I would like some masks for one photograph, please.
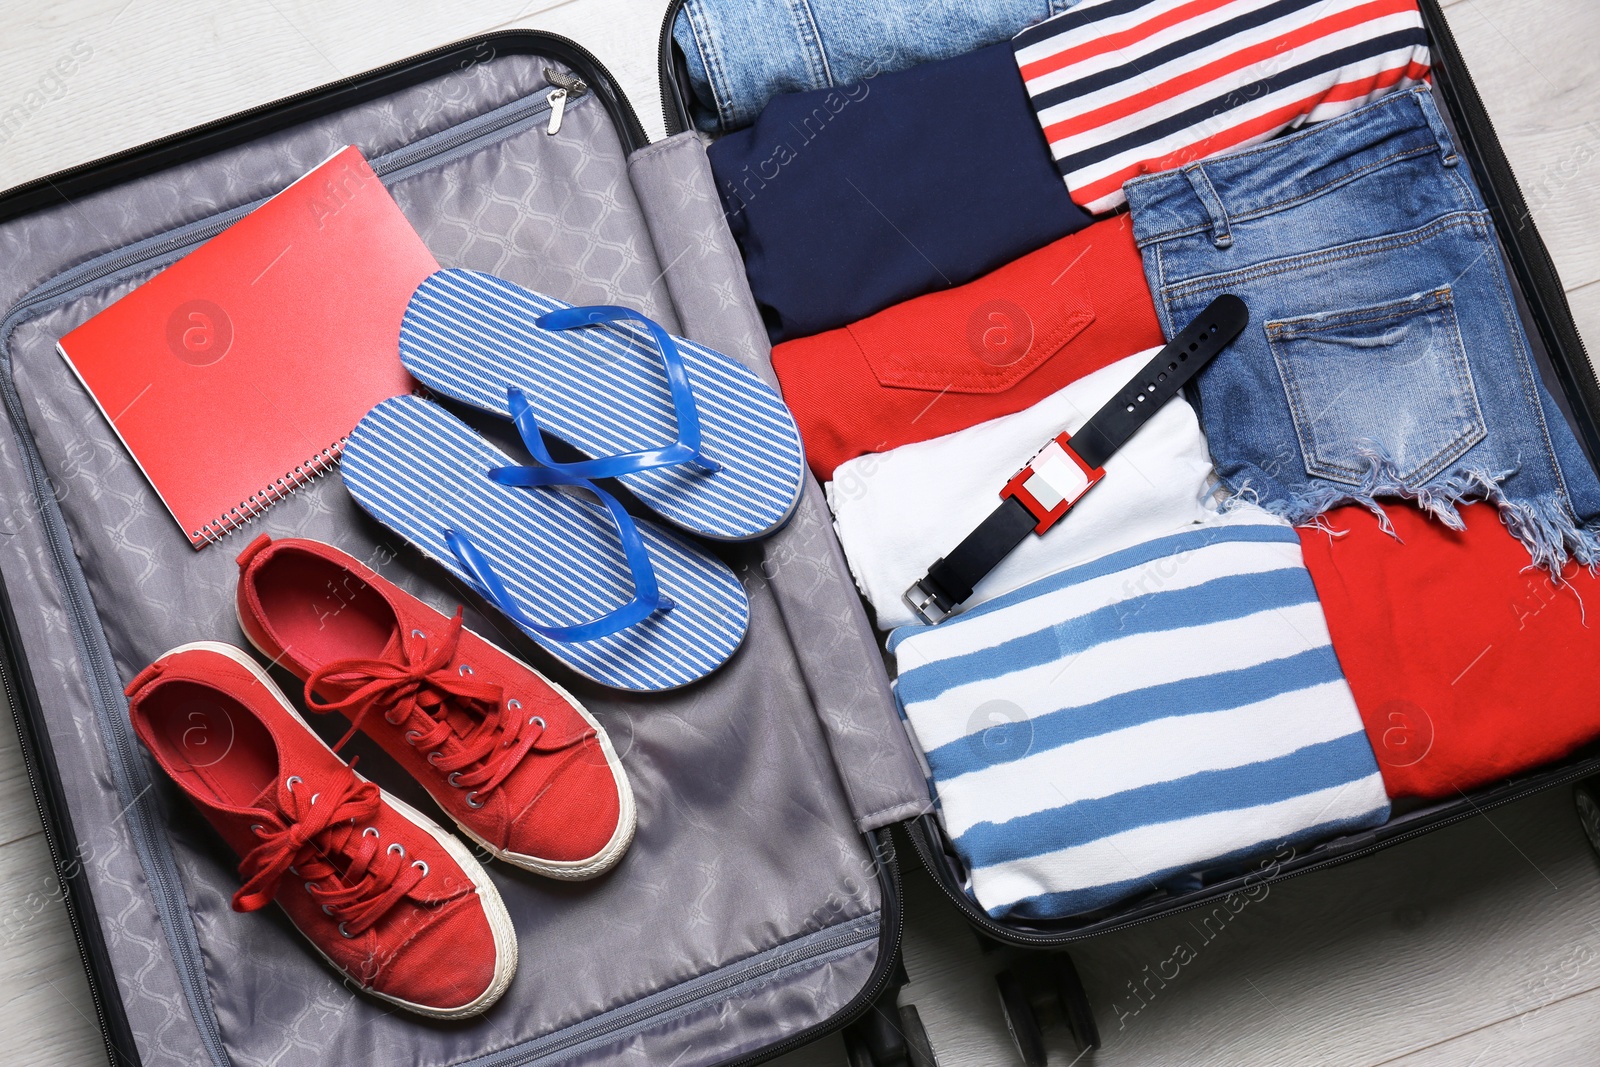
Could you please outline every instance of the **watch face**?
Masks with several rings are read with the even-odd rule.
[[[1058,441],[1053,441],[1030,462],[1033,473],[1022,485],[1046,513],[1052,513],[1064,505],[1071,506],[1090,486],[1089,471],[1084,468],[1081,459]]]

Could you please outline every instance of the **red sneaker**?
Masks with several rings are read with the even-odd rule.
[[[332,965],[371,994],[418,1014],[449,1019],[477,1016],[502,996],[517,967],[517,943],[508,913],[495,887],[465,846],[425,816],[385,793],[345,764],[309,729],[268,676],[244,652],[223,643],[199,642],[174,649],[140,672],[126,688],[132,726],[146,748],[238,855],[243,882],[231,904],[239,912],[259,910],[275,899],[298,929]]]
[[[635,829],[635,802],[623,767],[601,725],[564,689],[463,626],[460,611],[448,618],[343,552],[321,542],[260,536],[241,553],[237,605],[242,629],[259,650],[306,682],[306,704],[313,712],[340,711],[352,724],[336,750],[358,730],[364,731],[419,781],[462,831],[496,857],[539,874],[570,880],[594,877],[616,864],[630,843]]]

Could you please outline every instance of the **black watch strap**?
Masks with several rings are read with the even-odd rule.
[[[930,624],[942,621],[970,596],[974,587],[1030,534],[1047,531],[1104,475],[1103,464],[1169,400],[1243,330],[1249,319],[1245,303],[1234,295],[1218,296],[1126,385],[1074,434],[1061,434],[1042,449],[1002,490],[1002,502],[985,520],[904,593],[905,601],[919,617]]]

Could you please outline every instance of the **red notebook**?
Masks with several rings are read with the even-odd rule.
[[[438,265],[358,150],[348,146],[244,218],[62,338],[58,347],[196,549],[231,532],[336,463],[349,432],[372,405],[415,388],[397,357],[399,327],[410,295]]]

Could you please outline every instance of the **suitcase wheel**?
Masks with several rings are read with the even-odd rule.
[[[898,1006],[899,992],[909,981],[902,961],[898,960],[886,986],[870,1010],[844,1030],[843,1037],[849,1067],[939,1067],[917,1009],[912,1005]]]
[[[846,1029],[843,1036],[849,1067],[938,1067],[938,1063],[917,1009],[912,1004],[897,1008],[898,1025],[892,1038],[879,1027],[854,1025]]]
[[[996,984],[1007,1025],[1022,1062],[1029,1067],[1045,1067],[1047,1059],[1042,1020],[1056,1008],[1081,1053],[1100,1047],[1100,1037],[1087,994],[1069,954],[1064,951],[1020,958],[1015,969],[1004,971],[996,976]]]
[[[1600,856],[1600,778],[1591,778],[1574,786],[1574,800],[1580,824],[1593,850]]]
[[[1057,998],[1065,1020],[1081,1052],[1099,1048],[1101,1043],[1092,1008],[1085,989],[1070,956],[1064,952],[1051,954]]]
[[[1047,1055],[1042,1030],[1027,990],[1016,974],[1010,971],[1002,971],[995,978],[1002,1010],[1012,1040],[1025,1067],[1047,1067]]]
[[[914,1005],[905,1005],[900,1008],[902,1028],[907,1048],[907,1067],[938,1067],[937,1060],[918,1012]]]

